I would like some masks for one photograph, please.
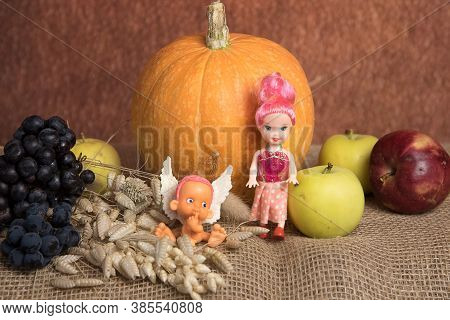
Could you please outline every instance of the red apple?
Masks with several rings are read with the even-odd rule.
[[[371,153],[369,175],[374,195],[385,206],[399,213],[422,213],[435,207],[445,199],[450,189],[450,160],[449,155],[441,145],[425,134],[411,130],[402,130],[387,134],[376,143]]]

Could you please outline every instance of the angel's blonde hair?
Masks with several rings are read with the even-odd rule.
[[[179,198],[180,191],[184,184],[188,182],[199,182],[204,184],[210,187],[211,192],[212,196],[214,192],[212,184],[206,179],[200,176],[196,175],[188,175],[190,176],[185,176],[178,184],[176,190],[176,200],[180,199]]]

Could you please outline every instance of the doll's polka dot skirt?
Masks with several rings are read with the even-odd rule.
[[[251,216],[252,220],[260,220],[260,224],[266,224],[270,221],[276,223],[284,222],[287,218],[287,210],[288,182],[259,182],[259,186],[256,187],[254,200],[251,212]]]

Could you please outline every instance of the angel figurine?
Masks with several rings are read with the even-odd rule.
[[[172,220],[177,219],[182,223],[181,234],[187,234],[194,245],[199,242],[203,241],[207,242],[209,246],[213,247],[217,246],[225,240],[227,231],[218,224],[213,224],[211,233],[203,230],[203,223],[215,223],[220,217],[220,209],[221,205],[227,197],[232,186],[231,179],[232,167],[228,166],[221,176],[211,183],[205,178],[195,175],[191,175],[184,177],[179,183],[172,172],[171,159],[169,156],[163,163],[161,178],[161,192],[164,212]],[[176,240],[174,232],[167,226],[163,223],[160,223],[155,230],[155,234],[159,237],[167,236],[174,241]]]
[[[251,211],[251,220],[259,220],[260,226],[267,227],[269,220],[277,225],[272,234],[272,239],[279,240],[284,240],[284,227],[287,215],[288,182],[298,186],[296,165],[292,153],[282,147],[283,142],[287,140],[291,128],[295,123],[295,112],[293,106],[295,99],[295,92],[291,84],[278,73],[273,73],[263,78],[259,92],[259,107],[256,112],[255,118],[257,127],[266,143],[265,147],[254,154],[251,166],[247,187],[256,187],[253,205]],[[261,234],[260,238],[267,238],[268,234]]]

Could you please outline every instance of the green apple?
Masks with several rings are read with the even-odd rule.
[[[306,236],[314,238],[329,238],[348,235],[356,228],[360,221],[364,211],[364,205],[365,201],[363,189],[357,177],[352,171],[345,168],[329,166],[319,166],[299,171],[297,175],[299,185],[296,186],[289,184],[288,207],[289,220]]]
[[[109,165],[115,168],[119,168],[121,164],[119,155],[115,148],[111,145],[102,140],[90,138],[80,138],[82,139],[77,139],[76,144],[71,150],[75,155],[78,158],[80,154],[87,157],[88,159],[97,161],[101,164]],[[97,193],[103,193],[107,188],[107,174],[112,171],[118,173],[121,171],[119,169],[106,168],[101,166],[84,163],[83,165],[84,169],[91,169],[95,174],[95,182],[86,188]]]
[[[354,134],[352,130],[346,130],[345,134],[334,135],[327,139],[322,146],[319,156],[319,165],[325,165],[330,162],[337,166],[347,168],[354,172],[360,181],[365,193],[371,193],[371,188],[369,178],[369,162],[372,149],[375,144],[378,140],[376,137],[369,135]]]

